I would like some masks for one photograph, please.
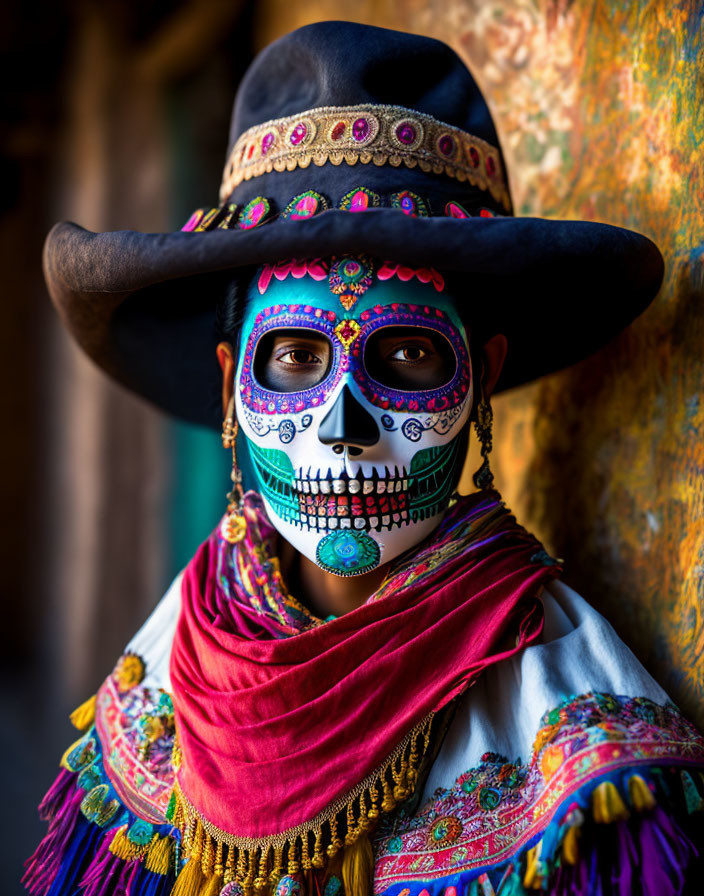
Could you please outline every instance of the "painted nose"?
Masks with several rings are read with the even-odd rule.
[[[357,401],[347,385],[344,385],[334,404],[321,423],[318,432],[319,440],[326,445],[331,445],[335,453],[341,453],[347,445],[350,454],[360,454],[362,448],[371,446],[377,443],[380,437],[379,429],[372,415]]]

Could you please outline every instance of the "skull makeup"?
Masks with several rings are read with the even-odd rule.
[[[263,268],[250,286],[236,377],[236,413],[250,453],[258,487],[273,525],[294,547],[325,570],[341,576],[363,574],[396,557],[426,537],[439,524],[457,482],[464,459],[465,430],[472,404],[471,366],[466,332],[449,296],[444,295],[444,279],[436,271],[411,269],[350,256],[331,261],[289,262]],[[276,391],[258,375],[274,335],[284,332],[325,341],[328,361],[310,383],[296,391]],[[399,331],[432,341],[445,368],[441,380],[404,390],[379,367],[378,358],[383,339]]]

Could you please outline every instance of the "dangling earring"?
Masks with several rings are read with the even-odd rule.
[[[484,398],[483,391],[480,390],[480,400],[477,410],[477,418],[475,422],[475,429],[481,446],[482,466],[473,474],[473,481],[476,488],[487,490],[493,487],[493,474],[490,468],[488,456],[492,449],[492,430],[493,412],[489,400]]]
[[[232,465],[231,478],[233,486],[228,495],[228,514],[221,533],[229,543],[235,544],[242,540],[246,532],[246,523],[243,513],[243,492],[241,474],[236,459],[236,438],[238,430],[238,425],[234,411],[235,398],[233,393],[229,401],[226,415],[223,421],[222,432],[222,439],[223,447],[232,450]]]

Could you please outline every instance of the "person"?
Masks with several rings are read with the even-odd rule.
[[[601,224],[514,218],[497,135],[484,99],[464,64],[446,45],[427,38],[343,22],[323,22],[288,34],[256,57],[237,93],[219,206],[196,211],[181,233],[90,233],[73,224],[57,225],[48,238],[44,261],[51,296],[76,340],[110,375],[169,412],[219,428],[233,456],[233,485],[226,514],[130,643],[97,693],[71,716],[82,735],[64,754],[58,778],[40,807],[50,829],[28,864],[24,882],[33,896],[228,896],[257,894],[347,896],[504,896],[536,891],[571,894],[680,893],[696,885],[704,788],[704,741],[601,617],[561,579],[561,564],[505,508],[491,474],[491,395],[574,362],[608,341],[655,298],[663,272],[657,247],[640,234]],[[469,496],[456,493],[472,424],[480,441],[482,461]]]

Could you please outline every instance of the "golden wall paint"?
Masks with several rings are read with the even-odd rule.
[[[344,18],[429,34],[449,42],[466,60],[485,93],[497,123],[510,174],[516,214],[596,220],[638,229],[656,241],[666,258],[666,277],[659,298],[636,323],[596,356],[570,369],[496,399],[494,465],[499,487],[519,518],[566,561],[565,580],[592,601],[688,714],[704,725],[704,400],[701,392],[704,369],[704,156],[704,5],[697,2],[625,0],[593,3],[564,0],[402,0],[394,3],[264,1],[257,7],[261,45],[298,25],[325,18]],[[571,308],[575,327],[589,308]]]

